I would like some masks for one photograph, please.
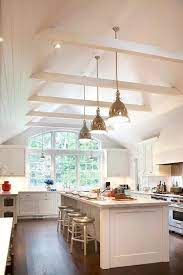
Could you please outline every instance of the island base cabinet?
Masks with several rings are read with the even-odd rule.
[[[169,262],[169,250],[168,227],[168,222],[167,218],[168,216],[167,207],[150,207],[148,208],[116,209],[107,209],[101,210],[100,219],[100,265],[102,269],[105,269],[117,267],[128,266],[161,262]]]
[[[26,192],[28,193],[20,193],[19,196],[19,218],[29,218],[38,216],[51,216],[56,217],[58,213],[57,210],[60,200],[57,199],[57,193],[40,192],[38,193],[34,192],[30,193]]]

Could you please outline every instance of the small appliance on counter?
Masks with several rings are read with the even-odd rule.
[[[167,191],[167,187],[165,181],[163,184],[160,180],[160,183],[156,186],[158,187],[155,187],[151,190],[153,190],[153,193],[163,194],[167,194],[170,192]]]
[[[5,192],[9,192],[11,189],[11,183],[10,185],[9,181],[4,181],[4,183],[2,185],[2,190]]]
[[[173,185],[170,189],[170,192],[177,195],[183,193],[183,188],[178,186],[178,183],[174,184]]]

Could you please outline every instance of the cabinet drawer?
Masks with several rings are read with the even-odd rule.
[[[44,199],[56,200],[56,193],[42,192],[38,193],[36,193],[35,196],[35,198],[39,200],[40,198],[41,200]]]
[[[19,199],[22,200],[30,200],[28,199],[32,200],[34,198],[34,194],[30,193],[19,193]]]

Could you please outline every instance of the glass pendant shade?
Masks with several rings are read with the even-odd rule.
[[[79,141],[81,142],[90,141],[91,139],[91,135],[89,130],[86,124],[86,123],[85,119],[83,122],[83,126],[81,130],[80,129],[79,137]]]
[[[91,124],[91,133],[94,134],[92,133],[98,134],[102,134],[106,132],[106,127],[105,123],[103,119],[100,115],[100,110],[101,109],[97,108],[96,115]]]
[[[109,117],[108,119],[110,124],[113,124],[114,122],[118,123],[123,122],[129,122],[128,112],[124,104],[120,99],[120,94],[118,90],[116,93],[116,98],[115,102],[111,105],[109,112]]]

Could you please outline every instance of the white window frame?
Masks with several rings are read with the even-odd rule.
[[[84,156],[91,156],[91,153],[93,157],[98,156],[99,158],[99,172],[100,176],[99,181],[101,185],[101,183],[103,179],[102,174],[103,152],[101,148],[101,142],[96,139],[92,139],[99,143],[99,148],[101,149],[93,150],[79,150],[79,142],[78,140],[76,150],[72,150],[66,149],[67,150],[59,149],[54,149],[55,147],[55,133],[58,132],[70,132],[74,133],[78,136],[78,132],[72,131],[60,130],[57,130],[53,131],[44,131],[43,134],[52,132],[51,133],[51,143],[52,149],[45,149],[44,152],[46,154],[51,155],[51,176],[54,180],[55,182],[56,176],[55,161],[55,157],[58,155],[72,155],[76,156],[76,163],[77,183],[77,187],[80,188],[80,173],[79,156],[83,155]],[[28,159],[28,155],[32,153],[37,153],[41,155],[42,149],[30,148],[28,146],[27,151],[27,168],[28,182],[31,187],[30,179],[30,175]],[[29,139],[42,134],[42,133],[40,133],[30,137]]]

